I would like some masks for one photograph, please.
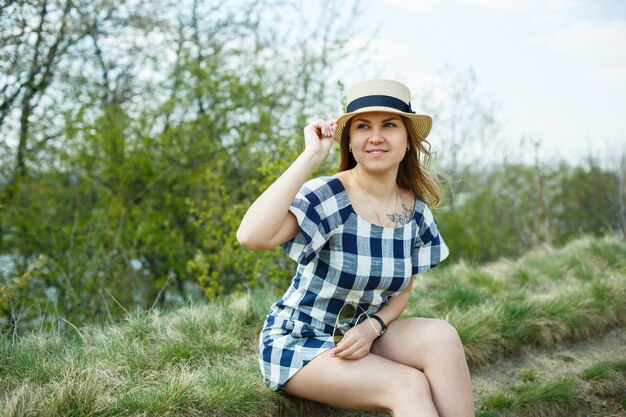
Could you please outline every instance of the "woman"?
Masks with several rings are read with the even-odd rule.
[[[239,242],[250,249],[269,249],[280,244],[299,265],[288,291],[271,308],[260,337],[259,358],[265,382],[270,388],[337,407],[369,411],[386,411],[395,416],[472,416],[474,411],[470,379],[462,345],[455,330],[443,320],[415,318],[397,319],[407,304],[415,275],[433,267],[447,257],[448,251],[427,203],[438,204],[440,190],[435,180],[420,162],[420,154],[427,160],[430,155],[426,140],[432,124],[431,117],[415,114],[410,108],[410,90],[398,81],[374,80],[357,84],[349,90],[347,112],[335,121],[315,121],[304,128],[305,149],[293,163],[251,206],[243,218],[237,234]],[[307,180],[329,153],[334,139],[340,143],[341,163],[338,175]]]

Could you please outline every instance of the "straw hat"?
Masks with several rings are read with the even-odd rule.
[[[350,118],[359,113],[378,111],[400,114],[409,119],[411,123],[406,127],[420,140],[424,140],[430,132],[432,125],[432,120],[430,116],[416,114],[411,108],[410,100],[411,96],[410,91],[407,86],[397,81],[382,79],[365,81],[354,85],[348,90],[346,113],[337,119],[337,128],[334,137],[335,141],[340,142],[343,129]]]

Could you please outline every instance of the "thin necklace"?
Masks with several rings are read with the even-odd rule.
[[[363,188],[358,180],[355,176],[353,170],[355,169],[351,169],[350,172],[353,178],[357,184],[359,188],[364,195],[371,206],[378,220],[380,225],[383,227],[388,227],[389,225],[389,220],[387,223],[383,223],[377,211],[375,206],[370,198],[368,194]],[[396,198],[395,200],[394,213],[396,209],[398,204],[398,193],[396,188]]]

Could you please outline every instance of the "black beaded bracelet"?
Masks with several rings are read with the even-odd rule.
[[[374,314],[369,317],[372,318],[376,320],[381,326],[381,330],[378,334],[378,337],[382,336],[386,331],[387,330],[387,326],[383,320],[378,316]]]

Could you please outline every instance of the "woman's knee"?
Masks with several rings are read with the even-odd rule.
[[[397,375],[397,378],[394,378],[394,384],[390,386],[392,395],[393,397],[402,396],[400,397],[412,396],[425,397],[430,398],[430,385],[428,380],[424,373],[414,368],[406,367],[406,369],[401,373]]]
[[[427,378],[424,373],[418,370],[414,369],[410,369],[404,377],[403,385],[406,387],[405,389],[410,392],[418,395],[430,398],[431,394],[430,384]]]
[[[432,403],[431,388],[428,380],[424,373],[413,368],[408,367],[400,373],[394,378],[393,383],[388,385],[389,390],[386,397],[389,401],[386,408],[391,411],[400,406],[405,407],[407,402],[423,405]]]
[[[463,352],[463,345],[457,330],[447,321],[439,319],[431,319],[429,337],[430,350],[434,353],[448,354],[450,352]]]

